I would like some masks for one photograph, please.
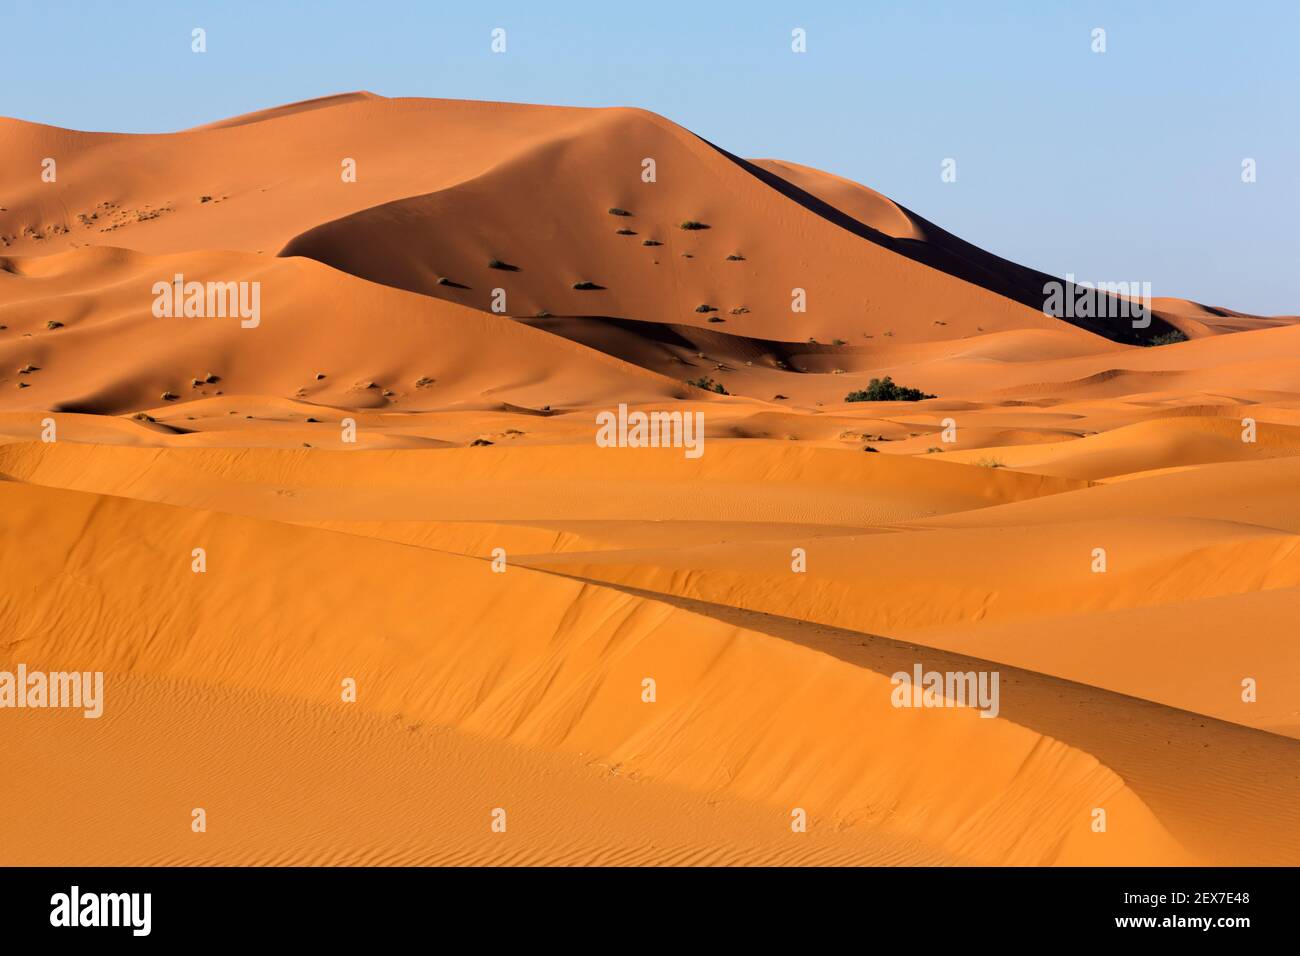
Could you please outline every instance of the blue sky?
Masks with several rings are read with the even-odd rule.
[[[272,105],[342,91],[653,109],[741,156],[792,159],[863,182],[983,248],[1048,272],[1091,280],[1152,282],[1154,295],[1177,295],[1248,311],[1300,313],[1300,58],[1300,3],[1048,0],[789,2],[518,2],[181,2],[0,0],[0,55],[6,74],[0,114],[80,129],[152,132],[177,129]],[[506,28],[508,53],[494,56],[488,48],[493,27]],[[190,30],[207,29],[208,53],[190,53]],[[940,165],[949,156],[957,160],[957,182],[941,183]],[[805,28],[809,52],[791,53],[790,31]],[[1257,161],[1257,183],[1241,183],[1242,159]],[[1091,30],[1106,29],[1106,53],[1091,52]]]

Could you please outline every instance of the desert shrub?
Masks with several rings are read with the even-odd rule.
[[[504,271],[510,271],[515,272],[520,271],[519,267],[504,261],[497,258],[491,258],[488,263],[488,268]]]
[[[694,231],[707,229],[711,228],[707,224],[694,220],[687,220],[680,223],[681,230]]]
[[[707,304],[700,304],[694,309],[698,313],[708,313],[717,311],[717,308]]]
[[[605,288],[593,282],[584,280],[573,284],[572,288],[576,290],[600,290]]]
[[[636,232],[630,229],[624,228],[616,231],[616,234],[622,236],[632,236],[636,235]]]
[[[618,207],[610,207],[607,212],[611,215],[623,217],[628,217],[632,215],[629,211]]]
[[[726,257],[726,261],[745,261],[745,256],[738,254],[731,254]]]
[[[660,241],[652,239],[645,239],[642,243],[643,246],[653,247],[657,246],[661,246],[663,243]]]
[[[708,391],[723,395],[730,394],[720,382],[716,382],[710,377],[702,375],[699,379],[687,380],[686,384]]]
[[[973,462],[976,466],[988,468],[999,468],[1004,467],[1004,463],[999,459],[991,457],[983,457]]]
[[[1174,344],[1188,340],[1187,335],[1177,328],[1170,331],[1153,337],[1145,343],[1148,346],[1154,347]]]
[[[871,379],[866,389],[850,392],[845,398],[845,402],[882,401],[919,401],[937,396],[924,393],[920,390],[895,384],[890,376],[886,376],[882,379],[878,378]]]

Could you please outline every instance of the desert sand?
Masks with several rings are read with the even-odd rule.
[[[3,118],[0,181],[0,667],[104,672],[105,714],[0,708],[0,864],[783,864],[1232,865],[1300,863],[1300,651],[1289,633],[1300,602],[1300,321],[1160,297],[1150,329],[1135,333],[1126,318],[1065,321],[1041,311],[1043,274],[979,249],[869,188],[791,161],[739,158],[648,112],[379,97],[356,92],[285,106],[162,136],[77,132]],[[996,717],[969,707],[897,708],[890,676],[914,667],[1001,675]],[[597,416],[619,408],[703,415],[704,452],[597,445]],[[156,314],[155,284],[258,283],[258,319]],[[936,397],[917,401],[844,401],[882,375]],[[38,176],[45,156],[58,156],[57,183]]]

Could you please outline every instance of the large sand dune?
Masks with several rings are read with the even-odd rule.
[[[105,716],[0,708],[0,863],[1297,864],[1300,850],[1300,659],[1287,629],[1300,607],[1300,326],[1167,297],[1141,333],[1122,320],[1062,322],[1033,305],[1049,276],[982,251],[869,188],[789,161],[740,159],[655,114],[340,94],[158,136],[86,133],[0,119],[0,341],[0,667],[105,672]],[[971,707],[896,708],[891,675],[924,669],[1000,674],[1000,707],[988,720]],[[703,415],[704,450],[599,447],[596,416],[619,408]],[[156,315],[156,284],[257,283],[258,317]],[[918,401],[845,402],[845,395],[884,375],[935,396]],[[1138,343],[1174,326],[1190,340],[1151,348]],[[193,808],[208,810],[208,833],[190,831]],[[57,156],[56,183],[29,174]]]

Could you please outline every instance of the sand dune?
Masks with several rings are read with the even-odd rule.
[[[1165,297],[1149,331],[1115,320],[1066,323],[1040,309],[1044,274],[983,251],[869,188],[787,160],[746,160],[646,111],[384,98],[354,92],[280,106],[166,135],[87,133],[1,119],[0,362],[0,666],[105,671],[105,715],[0,709],[0,864],[1294,864],[1300,860],[1300,661],[1284,624],[1300,611],[1300,323]],[[914,666],[1001,676],[996,717],[969,707],[897,708],[891,676]],[[618,408],[702,416],[703,449],[602,447],[596,417]],[[158,290],[176,279],[258,292],[256,315],[158,315]],[[933,396],[917,401],[846,401],[881,376]],[[57,793],[39,783],[49,765],[77,768]],[[57,183],[30,176],[43,156],[58,156]],[[189,830],[193,807],[209,810],[209,832]],[[1189,341],[1145,347],[1173,327]],[[508,831],[491,831],[493,809],[507,809]]]

